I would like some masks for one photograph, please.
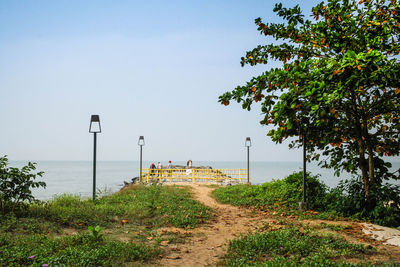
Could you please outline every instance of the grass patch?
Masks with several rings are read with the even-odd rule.
[[[375,250],[359,244],[350,244],[343,239],[333,235],[321,235],[308,231],[300,231],[292,228],[250,235],[230,242],[227,255],[224,264],[227,266],[337,266],[339,262],[343,266],[354,266],[351,264],[344,263],[347,258],[362,260],[364,255],[372,254]]]
[[[302,198],[302,173],[300,172],[291,174],[282,180],[275,180],[259,185],[239,185],[217,188],[213,193],[214,197],[219,201],[223,203],[229,203],[235,205],[253,206],[263,208],[267,206],[272,206],[292,208],[298,208],[298,203]],[[318,180],[318,176],[312,176],[308,173],[307,182],[307,192],[306,196],[310,209],[318,209],[323,208],[325,204],[323,201],[325,198],[327,187],[323,183]]]
[[[53,222],[42,220],[35,218],[19,218],[12,214],[6,214],[0,222],[0,233],[4,232],[20,234],[40,234],[57,233],[61,233],[61,226]]]
[[[317,176],[308,176],[307,181],[307,200],[310,210],[306,212],[299,211],[299,203],[302,199],[302,174],[299,172],[288,176],[282,180],[275,180],[259,185],[238,185],[226,187],[220,187],[213,191],[213,197],[222,203],[227,203],[238,206],[249,206],[266,211],[270,211],[270,215],[281,215],[285,216],[289,215],[293,215],[301,219],[315,218],[322,219],[344,219],[342,215],[334,210],[326,210],[326,194],[327,188],[323,183],[319,181]]]
[[[211,209],[191,199],[191,194],[187,187],[153,185],[149,186],[141,185],[135,185],[127,189],[112,195],[99,198],[96,202],[82,199],[76,196],[66,195],[59,196],[48,202],[32,203],[14,214],[10,213],[0,219],[0,266],[19,266],[24,265],[41,266],[45,264],[52,266],[112,266],[131,265],[142,266],[156,258],[163,252],[159,243],[175,243],[184,242],[184,238],[178,234],[169,234],[165,236],[157,232],[158,227],[173,226],[183,228],[191,228],[207,220],[213,214]]]
[[[1,266],[23,266],[27,265],[40,266],[47,264],[51,266],[118,266],[130,262],[142,262],[150,259],[159,253],[158,248],[128,243],[120,242],[103,238],[94,238],[91,234],[87,233],[71,236],[67,236],[55,239],[44,235],[13,235],[9,233],[0,234],[0,260]]]
[[[302,179],[303,181],[302,172],[295,172],[281,180],[275,180],[259,185],[239,185],[228,187],[223,187],[216,189],[213,193],[215,198],[221,202],[236,205],[252,206],[264,210],[289,213],[303,218],[336,219],[342,220],[346,218],[353,220],[360,220],[369,221],[381,225],[392,227],[398,227],[400,224],[400,187],[395,185],[386,184],[382,185],[377,185],[374,191],[371,195],[373,199],[372,204],[366,198],[361,179],[356,179],[341,181],[337,187],[330,189],[316,177],[307,172],[306,184],[307,184],[306,198],[310,212],[299,212],[298,204],[302,199]]]
[[[150,227],[156,227],[168,225],[179,227],[193,227],[209,218],[211,214],[211,209],[197,202],[190,198],[190,193],[187,189],[176,186],[167,186],[153,185],[149,186],[139,185],[135,185],[130,188],[118,193],[98,199],[95,204],[92,200],[83,200],[76,196],[64,195],[57,197],[52,201],[40,204],[32,204],[27,212],[26,216],[41,218],[65,226],[69,226],[77,228],[85,228],[89,225],[95,225],[108,226],[117,223],[128,223]]]
[[[357,229],[353,229],[351,225],[341,224],[320,223],[311,227],[304,224],[301,220],[307,219],[350,220],[334,209],[330,209],[329,202],[332,202],[332,196],[325,186],[317,180],[316,176],[308,177],[307,190],[307,200],[311,209],[307,211],[299,210],[298,202],[302,200],[302,178],[299,173],[295,173],[282,180],[278,180],[258,185],[238,185],[218,188],[211,193],[219,202],[233,204],[231,205],[253,207],[260,210],[266,211],[271,220],[264,225],[263,229],[264,233],[254,234],[231,241],[229,248],[222,265],[231,266],[374,266],[382,264],[378,266],[399,266],[389,261],[393,259],[387,259],[387,263],[375,263],[378,252],[372,247],[359,244],[350,244],[342,238],[343,234],[358,235]],[[369,258],[373,263],[368,263]]]

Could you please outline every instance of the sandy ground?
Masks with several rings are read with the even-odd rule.
[[[400,231],[396,229],[381,226],[367,223],[361,223],[363,230],[362,230],[364,234],[368,235],[373,239],[380,241],[383,241],[383,244],[398,246],[400,247]]]
[[[187,234],[191,236],[188,241],[182,244],[167,244],[165,248],[166,252],[160,262],[160,266],[215,266],[222,256],[226,254],[229,241],[243,234],[258,231],[266,222],[274,224],[275,221],[264,212],[251,210],[246,208],[236,207],[219,203],[209,195],[215,189],[202,185],[184,183],[185,187],[189,185],[193,188],[194,198],[198,201],[214,209],[216,216],[205,224],[197,228],[190,230],[184,230],[176,228],[163,228],[158,230],[162,233],[165,232],[175,232],[183,234]],[[345,237],[348,241],[367,244],[372,244],[377,247],[380,252],[375,259],[371,258],[371,260],[379,260],[384,261],[389,260],[400,261],[400,231],[390,228],[369,224],[352,222],[352,229],[356,229],[355,233]],[[339,224],[349,224],[349,222],[335,222],[325,221],[328,223]],[[312,222],[316,224],[318,220]]]

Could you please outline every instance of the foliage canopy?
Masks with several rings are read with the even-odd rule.
[[[255,21],[259,32],[264,35],[273,37],[280,42],[274,44],[260,45],[247,53],[241,60],[242,66],[247,65],[266,64],[269,60],[282,61],[282,67],[270,69],[230,92],[225,93],[219,97],[219,102],[227,106],[232,99],[242,104],[243,109],[249,110],[254,102],[261,102],[262,119],[261,124],[273,126],[268,133],[272,140],[280,143],[289,137],[306,136],[308,155],[310,160],[319,160],[321,153],[325,156],[320,163],[323,167],[334,168],[338,176],[341,169],[353,173],[361,172],[367,198],[376,184],[381,184],[383,179],[399,179],[399,172],[389,172],[391,164],[385,161],[385,156],[399,156],[400,146],[400,66],[398,58],[400,47],[400,8],[398,0],[363,0],[359,1],[343,0],[330,0],[313,7],[311,19],[306,19],[299,7],[286,8],[276,3],[274,10],[286,23],[263,23],[259,17]],[[302,140],[292,140],[288,147],[299,147]]]

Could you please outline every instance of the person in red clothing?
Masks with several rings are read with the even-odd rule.
[[[171,159],[168,163],[168,167],[167,165],[169,177],[173,176],[172,175],[172,170]]]
[[[154,163],[153,162],[150,166],[150,175],[151,177],[154,176],[155,172],[155,169],[156,167]]]

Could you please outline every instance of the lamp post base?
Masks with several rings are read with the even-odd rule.
[[[308,203],[306,202],[299,202],[299,209],[303,211],[309,210],[308,209]]]

